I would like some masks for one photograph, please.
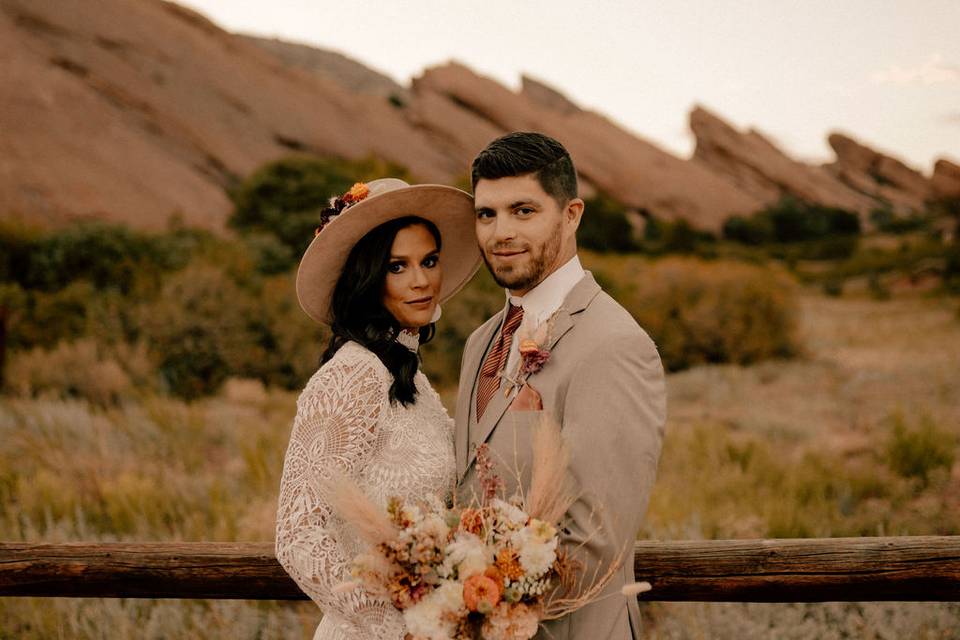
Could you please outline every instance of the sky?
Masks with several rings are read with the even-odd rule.
[[[939,156],[960,163],[960,0],[640,0],[554,1],[492,0],[366,0],[180,0],[229,30],[278,38],[340,51],[406,85],[428,67],[455,60],[516,90],[522,73],[552,85],[582,107],[601,112],[633,132],[683,157],[690,157],[695,143],[688,126],[688,113],[699,103],[741,129],[756,128],[798,159],[824,163],[834,158],[825,137],[839,130],[928,174]]]

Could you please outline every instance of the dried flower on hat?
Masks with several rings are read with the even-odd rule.
[[[320,216],[321,217],[320,224],[315,230],[315,236],[319,234],[328,223],[335,217],[341,214],[344,210],[368,197],[370,190],[366,183],[357,182],[347,192],[339,196],[335,196],[330,199],[330,206],[322,210]]]

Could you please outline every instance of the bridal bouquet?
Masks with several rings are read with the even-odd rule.
[[[525,496],[503,497],[503,481],[495,474],[485,446],[478,448],[476,464],[481,494],[468,505],[415,504],[392,498],[385,513],[375,507],[357,487],[348,481],[338,480],[334,492],[334,507],[370,544],[371,550],[352,559],[352,581],[337,588],[346,591],[363,586],[368,592],[388,598],[402,613],[409,633],[418,640],[526,640],[535,634],[541,621],[559,618],[595,599],[609,581],[617,567],[610,567],[585,587],[580,568],[559,545],[558,526],[574,497],[565,474],[569,456],[556,423],[546,418],[533,430],[533,462],[530,488]]]

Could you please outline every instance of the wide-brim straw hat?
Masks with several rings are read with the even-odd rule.
[[[480,266],[481,258],[475,234],[475,216],[473,200],[469,194],[450,186],[431,184],[410,185],[401,179],[385,178],[366,183],[369,193],[364,199],[351,205],[326,223],[312,241],[303,255],[297,272],[296,291],[300,305],[309,316],[320,323],[329,325],[333,323],[332,299],[335,288],[350,252],[357,242],[377,226],[397,218],[415,216],[431,221],[439,230],[441,238],[440,263],[444,272],[439,299],[442,304],[465,286]]]

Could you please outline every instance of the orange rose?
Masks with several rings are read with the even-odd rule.
[[[479,611],[483,613],[491,611],[500,601],[502,593],[501,586],[492,578],[483,574],[477,574],[466,580],[464,584],[464,602],[470,611]]]
[[[503,586],[503,577],[501,572],[495,565],[491,565],[482,574],[494,580],[498,585]]]

